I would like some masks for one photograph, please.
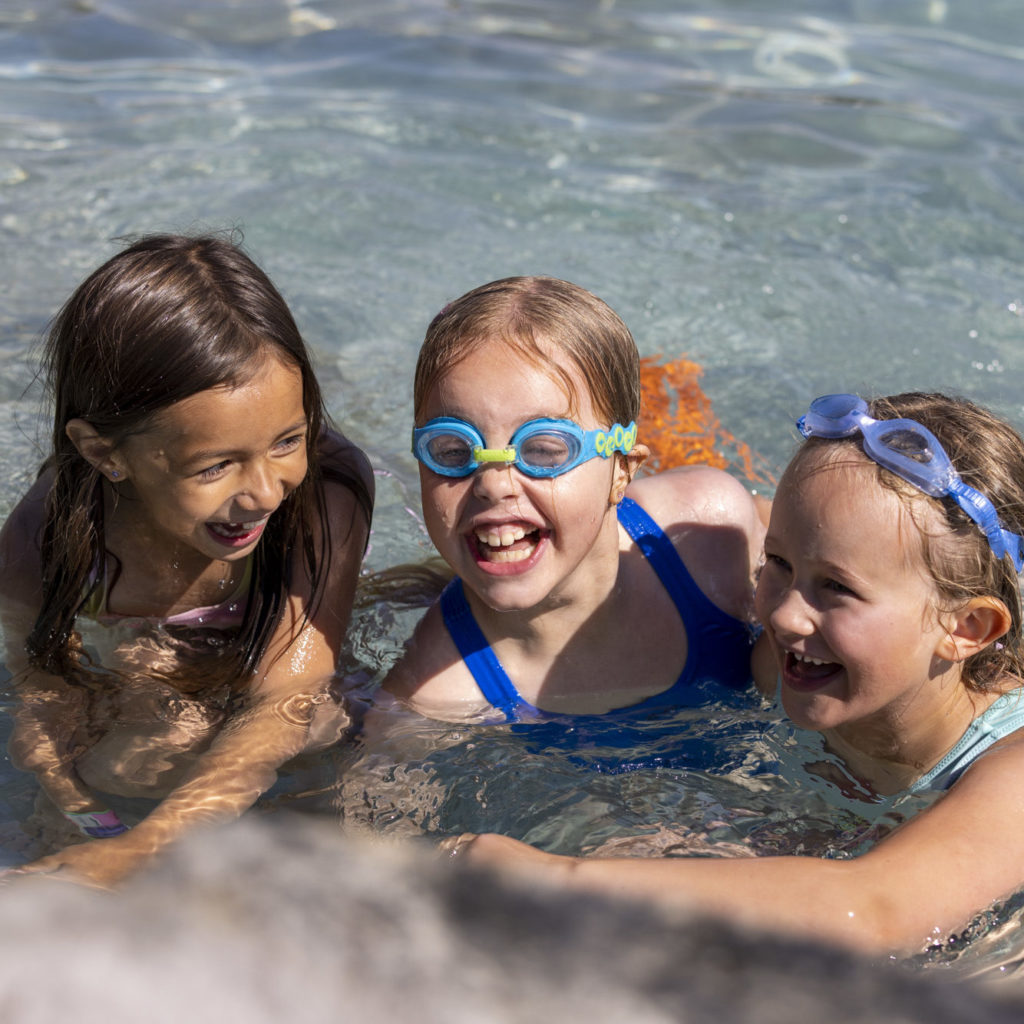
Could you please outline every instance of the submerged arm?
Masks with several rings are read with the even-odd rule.
[[[41,787],[60,810],[74,812],[103,810],[103,805],[80,779],[74,765],[73,735],[85,717],[86,692],[59,677],[30,666],[24,644],[34,625],[42,599],[40,555],[38,540],[50,475],[44,474],[16,506],[0,532],[0,622],[3,628],[6,666],[11,675],[14,700],[10,712],[14,723],[8,746],[15,767],[36,774]]]
[[[329,689],[348,623],[359,568],[368,533],[368,521],[349,488],[328,483],[328,519],[332,530],[331,558],[326,589],[308,621],[302,624],[310,599],[310,583],[303,570],[293,584],[282,619],[240,709],[232,715],[208,749],[197,758],[188,776],[140,823],[124,835],[71,847],[35,861],[21,870],[48,872],[69,870],[81,880],[109,886],[195,826],[229,819],[243,813],[275,780],[278,767],[311,745],[310,728],[318,708],[331,700]]]
[[[13,725],[8,747],[12,762],[17,769],[35,774],[40,786],[55,806],[62,811],[78,813],[104,810],[103,802],[97,799],[79,776],[74,764],[73,740],[76,724],[84,719],[86,695],[82,689],[68,685],[63,679],[45,673],[34,671],[19,675],[15,688],[15,702],[11,710]]]
[[[680,907],[718,915],[754,928],[813,937],[872,953],[912,952],[943,938],[986,907],[1024,885],[1024,823],[1020,814],[1024,740],[986,754],[944,797],[860,857],[852,860],[826,860],[810,857],[769,857],[753,859],[611,859],[562,857],[547,854],[502,836],[478,836],[467,842],[458,859],[503,868],[526,880],[643,899],[664,907]]]

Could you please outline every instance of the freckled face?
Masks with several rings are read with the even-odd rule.
[[[925,714],[941,696],[933,677],[944,667],[936,652],[946,633],[936,612],[939,596],[922,560],[919,532],[896,496],[879,485],[873,465],[824,465],[795,479],[788,472],[783,478],[773,505],[765,546],[766,561],[757,586],[756,607],[780,668],[783,707],[800,726],[819,730],[878,720],[908,720],[910,715]]]
[[[230,560],[244,557],[254,549],[272,513],[302,481],[307,469],[307,427],[300,370],[270,356],[253,376],[236,388],[217,387],[191,396],[158,412],[145,432],[128,438],[112,456],[122,475],[114,515],[146,536],[148,544],[165,547],[169,558],[179,558],[183,546],[211,559]]]
[[[445,477],[419,466],[425,522],[433,543],[468,587],[495,609],[529,609],[547,600],[562,600],[618,566],[617,518],[608,498],[622,473],[621,459],[595,458],[553,479],[533,479],[507,464],[487,464],[463,479]],[[418,425],[440,416],[456,417],[476,426],[489,448],[504,448],[521,424],[540,417],[573,419],[586,430],[611,427],[596,414],[582,377],[574,373],[578,408],[571,414],[568,397],[560,383],[498,341],[483,345],[449,370],[427,396]]]

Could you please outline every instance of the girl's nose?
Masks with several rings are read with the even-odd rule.
[[[282,474],[271,465],[260,462],[253,464],[246,477],[243,490],[238,499],[244,504],[251,504],[251,511],[270,512],[277,508],[285,495],[287,488]]]
[[[497,502],[509,497],[518,496],[521,492],[522,477],[511,463],[493,463],[483,465],[475,470],[473,476],[473,493],[481,498],[493,502]]]
[[[767,615],[767,622],[777,637],[805,637],[813,634],[816,629],[812,607],[797,588],[791,586],[777,595]]]

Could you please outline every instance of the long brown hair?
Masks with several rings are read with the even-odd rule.
[[[253,673],[282,614],[296,548],[300,553],[313,587],[309,615],[322,593],[331,552],[317,551],[314,538],[317,533],[330,543],[317,442],[328,420],[309,354],[286,303],[265,273],[232,240],[219,236],[154,235],[141,238],[97,269],[83,282],[54,319],[47,340],[42,366],[54,411],[51,455],[45,464],[53,473],[41,538],[43,598],[38,618],[25,643],[33,666],[65,675],[73,663],[73,625],[105,557],[101,475],[73,446],[64,428],[77,417],[116,443],[144,429],[154,413],[192,395],[216,387],[242,385],[270,354],[300,371],[309,438],[307,475],[271,518],[255,552],[247,609],[234,650],[238,678]],[[345,479],[369,517],[370,496],[355,476]]]

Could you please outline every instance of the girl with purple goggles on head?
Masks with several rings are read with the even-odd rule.
[[[853,393],[823,395],[813,401],[807,413],[796,422],[803,437],[840,438],[861,433],[865,455],[934,498],[951,497],[984,533],[996,557],[1010,556],[1018,573],[1024,568],[1024,538],[1004,529],[990,500],[982,493],[963,482],[945,451],[933,433],[917,421],[910,419],[877,420],[869,415],[866,401]]]

